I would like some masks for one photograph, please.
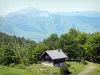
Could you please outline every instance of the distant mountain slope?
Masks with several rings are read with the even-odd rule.
[[[71,28],[75,28],[80,30],[81,31],[89,33],[94,33],[92,32],[100,31],[100,12],[79,12],[63,13],[64,12],[60,13],[50,13],[46,11],[42,11],[35,8],[27,8],[29,9],[25,9],[15,12],[9,14],[4,17],[1,16],[0,19],[0,31],[5,32],[9,34],[14,34],[18,36],[24,36],[25,38],[29,38],[34,40],[36,41],[40,41],[45,38],[49,35],[53,33],[57,33],[59,35],[66,32]]]

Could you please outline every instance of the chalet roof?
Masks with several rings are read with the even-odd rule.
[[[61,50],[47,50],[49,51],[45,51],[51,58],[52,59],[57,59],[66,58],[67,57],[63,51]],[[41,55],[42,56],[44,53]]]

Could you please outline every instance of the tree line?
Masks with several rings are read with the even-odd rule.
[[[0,63],[5,65],[9,65],[8,66],[12,63],[18,64],[22,63],[21,64],[27,65],[39,62],[40,60],[40,58],[39,58],[42,53],[47,50],[61,49],[67,54],[68,58],[68,60],[73,60],[71,59],[78,60],[86,60],[94,62],[98,62],[99,64],[100,60],[100,32],[96,32],[94,33],[88,34],[84,32],[81,32],[78,30],[71,28],[69,31],[69,32],[62,34],[59,38],[58,35],[54,33],[55,34],[51,34],[48,38],[45,39],[41,42],[37,43],[34,41],[27,39],[26,39],[23,37],[16,37],[15,35],[13,36],[8,35],[4,33],[0,32]]]

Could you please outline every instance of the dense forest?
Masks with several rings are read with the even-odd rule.
[[[5,33],[0,32],[0,64],[6,65],[8,66],[13,63],[16,64],[20,64],[29,65],[34,63],[38,63],[40,59],[39,58],[39,57],[44,51],[49,50],[58,49],[62,49],[67,55],[69,57],[68,60],[73,60],[71,59],[78,60],[86,60],[94,62],[96,62],[100,63],[100,32],[96,32],[91,34],[88,34],[72,28],[72,29],[69,30],[69,32],[62,34],[59,38],[58,35],[54,33],[55,34],[51,34],[48,38],[45,39],[41,42],[37,43],[34,41],[27,39],[26,39],[23,37],[16,37],[14,34],[13,36],[5,34]]]

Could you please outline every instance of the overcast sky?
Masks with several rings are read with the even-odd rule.
[[[0,15],[6,15],[6,14],[11,12],[18,11],[18,10],[30,7],[34,7],[38,9],[50,11],[48,12],[66,12],[81,11],[99,11],[100,13],[100,0],[0,0]]]

